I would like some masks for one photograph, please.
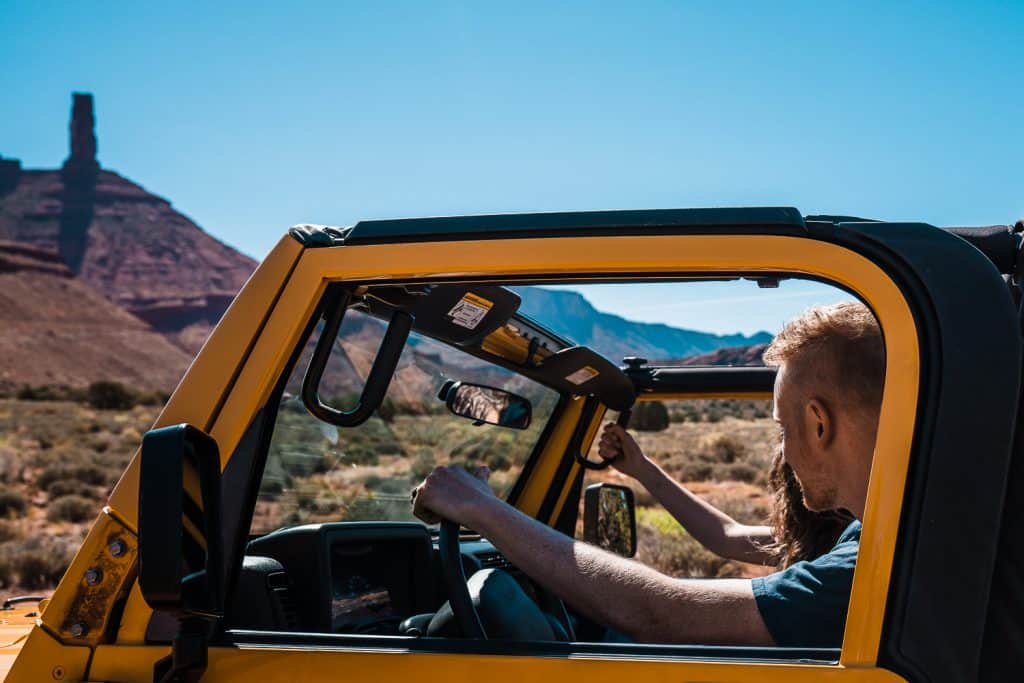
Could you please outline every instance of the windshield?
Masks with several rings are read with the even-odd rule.
[[[485,464],[491,471],[490,484],[497,494],[506,498],[538,441],[557,404],[557,392],[520,375],[419,334],[411,332],[383,403],[369,420],[353,428],[341,428],[318,420],[307,412],[298,393],[316,334],[292,373],[279,407],[251,530],[252,534],[262,534],[284,526],[315,522],[376,520],[412,521],[409,490],[437,466],[457,464],[472,468]],[[361,311],[347,310],[320,385],[321,400],[339,409],[350,409],[361,391],[385,330],[385,324]],[[528,428],[521,430],[472,422],[449,412],[437,393],[448,379],[506,389],[530,400],[533,416]]]

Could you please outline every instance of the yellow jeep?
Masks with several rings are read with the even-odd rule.
[[[1019,540],[1023,526],[1024,464],[1016,438],[1021,384],[1020,231],[1010,227],[946,230],[927,225],[801,214],[791,207],[502,215],[361,222],[351,227],[296,226],[282,239],[245,285],[185,375],[109,498],[65,576],[20,647],[8,648],[10,681],[515,681],[727,681],[1006,679],[1024,663],[1024,567]],[[450,445],[450,460],[491,462],[496,491],[521,511],[571,536],[578,534],[628,556],[637,549],[632,495],[584,476],[604,464],[587,457],[600,425],[612,416],[622,422],[647,401],[771,398],[774,373],[769,368],[699,367],[607,358],[560,333],[558,316],[538,321],[520,312],[519,288],[536,284],[689,283],[743,279],[768,288],[790,277],[825,282],[868,304],[882,326],[887,360],[885,386],[860,547],[841,649],[613,642],[507,562],[485,538],[447,523],[433,528],[410,517],[409,485],[438,463],[408,424],[432,430],[430,443]],[[501,566],[524,588],[494,610],[542,616],[537,626],[482,628],[465,585],[475,570]]]

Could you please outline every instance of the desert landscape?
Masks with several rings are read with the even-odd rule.
[[[0,400],[0,596],[49,591],[59,579],[106,497],[159,411],[154,396],[124,396],[119,404],[99,403],[96,396],[58,397],[25,393]],[[507,494],[529,452],[514,446],[513,430],[474,427],[469,421],[446,413],[377,415],[363,426],[331,440],[295,398],[286,398],[272,445],[253,529],[262,532],[285,525],[317,521],[409,518],[408,490],[437,464],[487,465],[492,471],[491,484],[499,495]],[[775,435],[768,402],[722,401],[668,402],[671,423],[662,431],[633,431],[642,447],[678,480],[740,521],[759,524],[766,518],[768,501],[764,483]],[[638,505],[639,560],[675,576],[748,576],[763,572],[765,568],[725,561],[705,550],[635,483],[612,469],[588,478],[632,486]]]

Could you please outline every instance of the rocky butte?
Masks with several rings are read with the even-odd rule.
[[[144,322],[192,356],[198,349],[256,265],[255,261],[209,235],[167,201],[98,163],[93,95],[73,94],[69,156],[59,170],[22,169],[18,160],[0,158],[0,240],[19,243],[58,253],[71,274]]]

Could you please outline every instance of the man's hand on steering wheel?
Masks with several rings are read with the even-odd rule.
[[[446,519],[472,528],[474,516],[489,502],[497,500],[487,482],[491,471],[485,466],[477,468],[475,474],[471,474],[458,464],[435,468],[425,480],[412,491],[413,514],[428,524],[435,524]]]
[[[642,470],[651,464],[650,460],[644,455],[639,446],[630,434],[621,426],[613,422],[609,422],[604,426],[598,445],[598,453],[603,460],[610,461],[612,467],[626,475],[638,479]]]

